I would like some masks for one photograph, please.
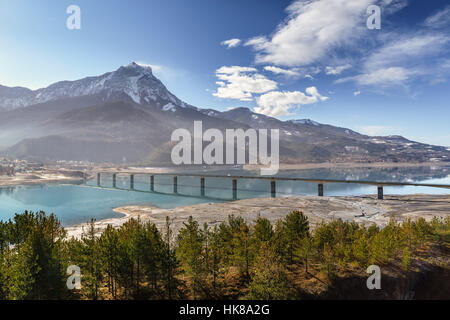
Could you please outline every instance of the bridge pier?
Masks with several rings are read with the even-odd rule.
[[[112,177],[112,180],[113,188],[116,188],[116,179],[117,177],[115,173],[114,173]]]
[[[178,177],[176,176],[174,176],[173,183],[173,191],[176,195],[178,193],[177,188]]]
[[[271,197],[274,198],[276,197],[276,181],[274,180],[272,181],[271,182]]]
[[[150,189],[153,193],[154,191],[154,175],[151,175],[150,178]]]
[[[318,196],[321,196],[321,198],[324,194],[324,185],[322,184],[318,184]]]
[[[232,188],[233,196],[233,200],[237,200],[237,179],[233,179],[232,182]]]
[[[201,177],[200,182],[200,186],[201,196],[204,197],[205,195],[205,178],[203,177]]]
[[[383,200],[384,196],[383,191],[383,186],[378,186],[378,198],[379,200]]]
[[[101,178],[101,173],[97,173],[97,186],[100,186]]]
[[[132,173],[130,176],[130,189],[132,189],[133,191],[134,187],[134,176]]]

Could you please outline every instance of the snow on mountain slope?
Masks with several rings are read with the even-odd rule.
[[[317,122],[309,119],[300,119],[296,120],[291,120],[289,121],[295,124],[302,124],[318,126],[321,125]]]
[[[125,94],[134,102],[141,105],[154,104],[162,106],[171,103],[176,107],[183,108],[192,106],[186,104],[171,93],[167,89],[162,82],[153,75],[151,67],[133,62],[129,64],[121,67],[115,71],[94,77],[89,77],[74,81],[63,81],[55,83],[45,88],[33,91],[25,88],[11,88],[0,86],[0,109],[10,110],[14,109],[66,98],[97,95],[102,95],[103,101],[110,101],[117,100],[118,96]]]

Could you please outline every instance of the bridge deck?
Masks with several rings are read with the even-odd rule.
[[[214,178],[221,178],[237,180],[238,179],[251,179],[275,181],[288,181],[311,182],[320,184],[333,183],[339,183],[360,184],[378,186],[415,186],[450,189],[450,185],[442,184],[435,184],[413,183],[399,182],[377,181],[351,180],[322,179],[301,178],[289,177],[260,176],[251,176],[239,175],[235,176],[227,175],[201,174],[175,173],[160,173],[138,172],[133,172],[96,172],[101,174],[132,175],[164,176],[185,177]]]
[[[140,172],[133,172],[97,172],[97,187],[101,187],[101,174],[107,174],[112,176],[112,189],[118,189],[116,184],[118,175],[129,175],[130,179],[130,188],[121,190],[162,194],[179,195],[198,198],[205,198],[217,201],[225,201],[228,199],[220,199],[206,196],[205,191],[205,178],[211,178],[232,179],[232,185],[231,189],[232,195],[231,200],[237,200],[238,184],[238,179],[244,179],[263,180],[270,181],[271,196],[275,198],[277,194],[276,187],[276,181],[293,181],[318,183],[318,196],[324,196],[324,184],[329,183],[338,183],[357,184],[377,186],[378,199],[381,200],[385,197],[383,187],[388,186],[414,186],[450,189],[450,185],[438,184],[414,183],[375,181],[349,180],[323,179],[301,178],[292,177],[260,176],[251,176],[239,175],[235,176],[227,175],[203,174],[177,173],[162,173]],[[178,191],[178,177],[196,177],[200,178],[200,195],[192,195],[180,194]],[[155,191],[155,176],[173,176],[173,193],[164,193]],[[150,191],[139,190],[134,188],[135,175],[145,175],[150,177]]]

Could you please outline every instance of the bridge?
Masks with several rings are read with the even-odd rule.
[[[278,181],[287,181],[302,182],[317,183],[317,192],[318,196],[324,196],[324,184],[340,183],[366,185],[375,186],[377,189],[378,199],[383,201],[384,193],[384,187],[389,186],[411,186],[450,189],[450,185],[440,184],[412,183],[372,181],[350,180],[321,179],[286,177],[264,176],[251,176],[239,175],[235,176],[227,175],[203,174],[177,173],[160,173],[138,172],[124,172],[97,172],[97,187],[102,188],[108,188],[101,185],[101,179],[102,175],[112,175],[112,189],[127,190],[168,195],[169,194],[181,195],[186,197],[205,198],[217,201],[224,201],[225,199],[210,197],[205,195],[205,181],[209,178],[217,178],[226,179],[231,181],[230,191],[232,192],[232,200],[237,200],[238,180],[242,179],[261,180],[267,181],[270,185],[270,192],[272,197],[276,197],[277,193],[276,186]],[[191,177],[200,179],[200,195],[190,195],[178,193],[178,177]],[[168,176],[173,177],[173,193],[167,193],[155,191],[155,176]],[[144,175],[149,177],[150,190],[146,191],[135,189],[135,175]],[[117,179],[118,175],[124,175],[129,176],[129,189],[121,189],[117,187]]]

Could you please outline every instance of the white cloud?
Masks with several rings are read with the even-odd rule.
[[[447,82],[447,79],[443,78],[435,78],[437,79],[432,79],[430,82],[431,85],[435,85]]]
[[[241,41],[240,39],[234,38],[232,39],[231,39],[221,42],[221,45],[227,46],[228,49],[236,47],[240,45]]]
[[[402,36],[395,34],[391,34],[388,36],[392,39],[386,44],[376,51],[366,60],[365,65],[366,69],[375,69],[388,66],[404,64],[412,61],[414,62],[423,57],[441,53],[443,46],[449,42],[449,37],[442,34],[417,34]]]
[[[311,73],[315,75],[319,74],[321,72],[321,68],[319,67],[312,67],[311,69]]]
[[[414,72],[400,67],[389,67],[391,68],[381,69],[351,77],[343,78],[336,81],[336,83],[342,83],[350,81],[354,81],[360,85],[372,86],[389,87],[393,85],[402,85]]]
[[[142,67],[150,67],[152,70],[152,72],[158,72],[162,71],[163,67],[163,66],[160,65],[150,64],[142,62],[134,62],[138,65]]]
[[[385,87],[395,85],[404,85],[409,81],[415,79],[416,77],[434,73],[439,67],[432,64],[437,62],[432,58],[439,55],[445,50],[445,47],[450,41],[448,36],[441,34],[421,34],[405,35],[389,34],[386,36],[389,40],[382,47],[376,50],[363,62],[362,68],[362,73],[356,76],[343,78],[336,81],[336,83],[340,83],[350,81],[355,81],[358,85],[375,86]]]
[[[424,25],[431,28],[442,28],[447,26],[450,25],[450,5],[448,6],[447,6],[443,9],[433,15],[429,17],[425,20]]]
[[[273,66],[268,66],[264,67],[265,70],[277,74],[281,74],[292,77],[295,77],[300,75],[300,73],[298,70],[294,69],[288,70]]]
[[[216,69],[216,74],[220,73],[221,74],[233,74],[238,73],[253,72],[257,72],[257,69],[252,67],[233,66],[222,66],[222,67],[217,70]]]
[[[356,91],[353,93],[355,97],[356,96],[357,96],[361,94],[361,91]]]
[[[163,65],[151,64],[143,62],[135,62],[139,65],[145,67],[149,67],[152,69],[152,73],[164,83],[169,86],[173,85],[181,80],[185,80],[189,73],[186,70]]]
[[[303,77],[311,80],[314,80],[314,77],[309,74],[307,74]]]
[[[259,37],[254,37],[245,42],[244,46],[257,46],[262,45],[267,42],[267,38],[264,36],[257,36]]]
[[[277,89],[277,83],[269,79],[262,75],[257,73],[257,69],[249,67],[233,66],[224,66],[216,70],[216,75],[219,80],[215,83],[218,85],[217,92],[213,93],[214,96],[225,99],[237,99],[243,101],[249,101],[253,100],[253,93],[264,93],[272,90]]]
[[[409,2],[408,0],[382,0],[378,3],[383,9],[383,13],[386,14],[392,14],[398,11],[399,11],[407,6]]]
[[[245,45],[253,47],[257,52],[256,63],[270,63],[282,66],[298,66],[307,65],[324,59],[333,49],[342,45],[351,44],[354,40],[359,38],[366,29],[365,22],[365,9],[374,2],[370,0],[315,0],[309,1],[297,0],[287,8],[288,16],[287,21],[278,26],[276,31],[270,38],[261,36],[248,40]]]
[[[345,64],[347,65],[337,66],[335,67],[327,66],[325,70],[327,75],[338,75],[342,73],[344,71],[352,67],[350,64]]]
[[[264,94],[257,98],[258,106],[254,108],[254,112],[270,116],[283,116],[290,115],[293,108],[308,104],[312,104],[321,101],[325,101],[329,98],[321,95],[318,91],[316,87],[310,87],[305,90],[305,93],[298,91],[274,91]]]

